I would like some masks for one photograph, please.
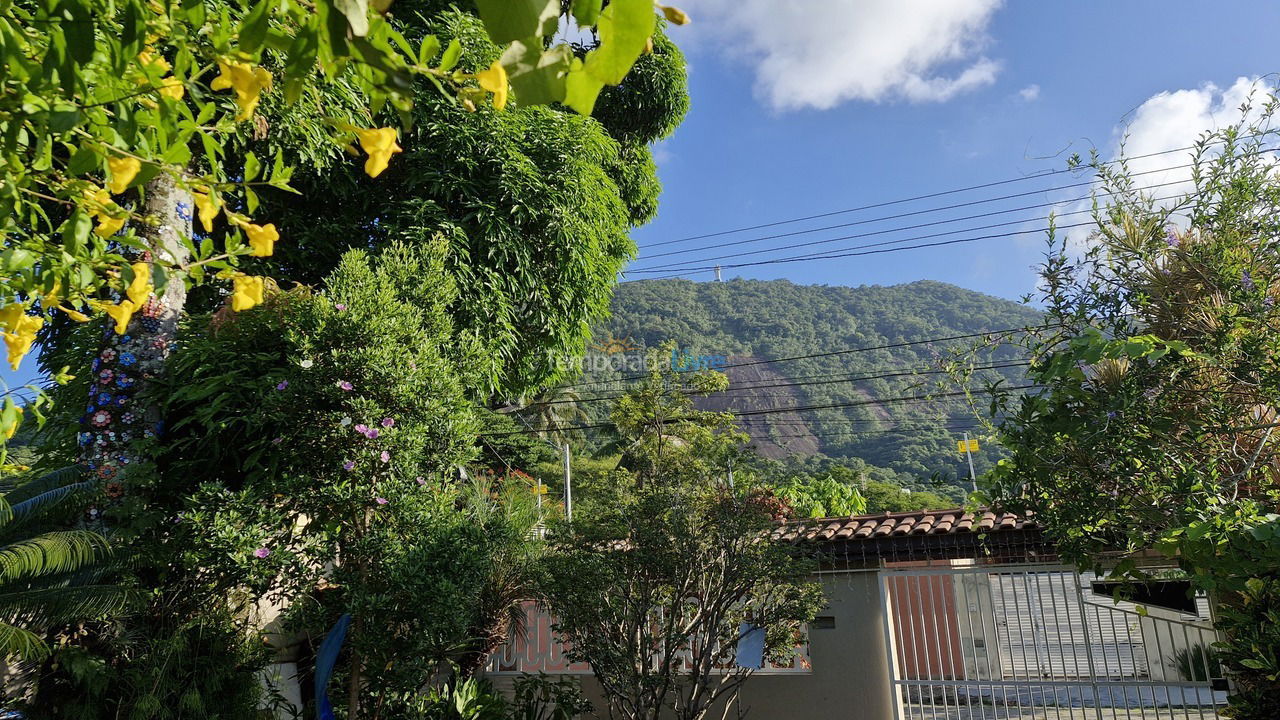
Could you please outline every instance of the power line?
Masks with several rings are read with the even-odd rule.
[[[764,360],[759,360],[721,365],[715,369],[720,370],[731,368],[763,365],[800,360],[860,353],[881,350],[895,349],[939,342],[946,342],[1029,331],[1059,326],[1059,323],[1042,325],[986,331],[910,341],[891,343],[874,346],[868,346]],[[649,373],[641,373],[617,378],[609,382],[616,382],[645,378]],[[601,381],[585,381],[583,382],[561,385],[551,389],[571,388],[594,384]]]
[[[917,402],[929,402],[938,398],[964,396],[972,394],[987,394],[981,390],[966,390],[944,393],[938,393],[922,396],[907,396],[878,399],[872,399],[850,402],[743,411],[731,411],[724,413],[734,417],[751,417],[788,412],[807,412],[828,409],[839,409],[862,406]],[[562,426],[556,429],[558,432],[591,430],[616,426],[612,421],[583,425]],[[498,433],[482,433],[480,437],[501,437],[528,434],[524,431],[509,431]],[[1044,388],[1039,384],[1022,385],[998,388],[1007,391]],[[673,418],[668,422],[675,423],[680,422],[688,418]]]
[[[729,242],[715,244],[639,257],[637,261],[651,260],[656,258],[772,240],[855,226],[928,214],[1056,191],[1091,185],[1093,181],[1085,182],[990,198],[868,219]],[[1079,202],[1091,199],[1093,194],[1067,200],[1051,201],[929,222],[849,236],[834,240],[869,236],[1007,214],[1021,211]],[[1167,172],[1192,167],[1188,164],[1131,174],[1135,176]],[[1155,184],[1135,189],[1141,191],[1187,183],[1188,179]],[[1101,193],[1100,196],[1108,196],[1116,193]]]
[[[1074,172],[1079,172],[1081,168],[1063,168],[1020,177],[972,185],[964,187],[941,191],[810,215],[714,232],[688,236],[672,240],[649,244],[641,248],[656,247],[789,224],[867,210],[903,204],[911,202],[945,196],[1043,178]],[[1196,150],[1201,145],[1190,145],[1168,150],[1121,158],[1100,164],[1107,166],[1180,152]],[[1264,136],[1278,132],[1269,130],[1235,138],[1240,141]],[[1217,145],[1223,141],[1217,141],[1208,145]]]
[[[895,230],[865,233],[719,256],[675,262],[628,271],[624,273],[656,273],[698,269],[732,268],[745,266],[811,259],[826,259],[849,256],[841,253],[848,250],[859,250],[989,229],[1025,224],[1035,218],[1021,218],[1016,220],[957,229],[873,243],[863,244],[752,263],[711,266],[699,266],[694,264],[716,260],[762,254],[897,231]],[[990,235],[956,242],[961,242],[1043,232],[1048,231],[1048,227]],[[1055,218],[1093,213],[1091,208],[1055,214]],[[1092,225],[1091,222],[1055,226],[1059,228],[1071,228]],[[1167,196],[1160,198],[1154,198],[1153,203],[1173,199],[1179,196]],[[912,246],[918,248],[951,243],[932,244]]]
[[[825,372],[807,375],[799,375],[779,376],[776,380],[793,381],[808,379],[824,379],[840,377],[851,379],[846,372]],[[587,381],[583,384],[619,386],[615,388],[596,388],[600,392],[615,390],[624,390],[631,386],[622,385],[623,379],[610,380]],[[921,373],[935,368],[931,367],[920,369],[915,366],[906,366],[901,365],[881,369],[887,373],[906,372],[914,370]],[[571,399],[540,402],[532,402],[529,406],[579,402]],[[742,389],[752,389],[761,385],[742,385],[732,384],[724,393]],[[1023,358],[1008,358],[1000,362],[1019,360]],[[875,379],[882,376],[869,376],[861,379]],[[582,398],[581,401],[598,399],[596,397]],[[762,380],[750,382],[766,382]]]
[[[735,400],[725,394],[739,390],[751,390],[824,385],[913,376],[945,374],[950,371],[938,369],[911,369],[903,371],[805,382],[765,383],[755,385],[739,386],[730,385],[726,390],[705,395],[706,397]],[[532,403],[530,407],[561,404],[582,404],[619,399],[627,395],[622,393],[614,395],[593,397],[576,400],[568,399],[553,400]],[[968,368],[972,370],[992,370],[1016,367],[1025,367],[1031,365],[1029,360]],[[680,391],[687,395],[703,395],[696,391]],[[835,374],[828,374],[820,377],[830,377]]]
[[[1016,231],[905,246],[813,256],[802,256],[724,265],[689,268],[672,268],[683,272],[646,279],[651,280],[671,279],[693,274],[713,271],[717,268],[728,269],[766,265],[881,254],[917,249],[968,243],[984,240],[1047,232],[1049,227],[1020,231]],[[1091,221],[1066,225],[1056,225],[1054,229],[1070,229],[1080,227],[1093,226]],[[899,242],[907,242],[918,238],[909,238],[900,240],[863,246],[871,247]],[[652,272],[663,272],[661,269]],[[634,272],[649,272],[643,270]],[[639,282],[634,280],[625,282]]]

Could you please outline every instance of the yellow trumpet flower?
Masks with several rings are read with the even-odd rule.
[[[177,101],[182,99],[185,94],[185,85],[174,77],[169,77],[162,80],[162,83],[158,91],[161,96]]]
[[[98,214],[99,222],[94,229],[95,234],[105,238],[115,235],[123,226],[125,221],[124,218],[116,218],[103,214]]]
[[[263,302],[265,290],[264,277],[242,275],[233,278],[232,310],[238,312],[249,309]]]
[[[272,90],[272,74],[265,69],[244,63],[219,61],[218,65],[221,74],[211,82],[210,87],[214,90],[234,89],[236,96],[236,102],[240,109],[236,117],[236,121],[243,121],[254,114],[262,92]]]
[[[274,249],[274,244],[279,238],[279,234],[273,223],[269,223],[264,226],[250,223],[243,224],[244,231],[248,238],[251,248],[251,255],[257,257],[272,256]]]
[[[137,55],[136,62],[146,70],[153,70],[160,73],[168,73],[171,69],[171,65],[164,57],[155,55],[154,48],[148,47]]]
[[[24,306],[19,303],[13,303],[0,310],[0,314],[4,327],[3,338],[8,350],[8,360],[12,370],[18,370],[22,359],[30,350],[35,340],[37,331],[42,327],[44,321],[42,317],[26,315]]]
[[[106,159],[111,177],[107,187],[112,195],[123,193],[141,170],[141,163],[137,158],[129,157],[113,157]]]
[[[375,178],[385,170],[392,155],[403,150],[398,144],[396,132],[393,128],[386,127],[377,129],[355,129],[362,148],[369,155],[364,167],[366,175]]]
[[[137,307],[142,307],[149,298],[153,289],[150,263],[138,262],[130,265],[135,276],[126,290],[127,298]]]
[[[213,228],[213,222],[219,213],[220,207],[215,198],[209,194],[193,191],[192,193],[193,199],[198,210],[200,221],[206,232],[212,232]]]
[[[493,107],[498,110],[503,110],[508,99],[509,87],[508,75],[499,61],[494,61],[489,68],[476,74],[475,76],[481,88],[493,94]]]
[[[133,314],[137,311],[138,307],[133,301],[126,299],[115,305],[103,304],[99,304],[100,308],[116,321],[115,329],[116,335],[123,335],[126,331]]]

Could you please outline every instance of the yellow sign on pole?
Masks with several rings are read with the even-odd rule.
[[[967,452],[979,452],[979,444],[977,439],[969,439],[967,440],[962,440],[957,442],[958,450],[959,454],[964,454]]]

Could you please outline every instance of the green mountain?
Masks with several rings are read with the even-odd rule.
[[[1041,314],[1023,305],[938,282],[922,281],[896,286],[804,286],[785,281],[740,280],[698,283],[685,280],[627,282],[616,289],[610,318],[594,327],[596,348],[587,358],[583,398],[612,396],[635,370],[634,360],[647,348],[657,348],[672,340],[680,346],[674,362],[688,366],[724,364],[731,381],[731,390],[701,403],[702,407],[746,413],[739,420],[765,458],[822,454],[834,458],[856,458],[912,478],[921,487],[935,473],[967,477],[967,467],[955,448],[964,426],[975,425],[974,413],[960,397],[935,397],[961,389],[943,373],[927,374],[953,353],[982,344],[982,338],[927,343],[854,352],[843,351],[1028,326],[1039,322]],[[1023,358],[1008,344],[985,347],[974,356],[979,365],[1018,363]],[[974,378],[1024,384],[1022,366],[977,372]],[[975,458],[979,473],[997,457],[985,444]],[[584,406],[598,418],[609,403],[587,401]],[[845,406],[782,412],[786,407]],[[759,361],[814,356],[779,362]]]

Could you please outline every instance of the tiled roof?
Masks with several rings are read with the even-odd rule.
[[[976,514],[957,509],[934,510],[841,517],[790,522],[779,530],[778,539],[791,542],[817,542],[850,541],[891,537],[957,535],[969,533],[991,533],[1037,527],[1033,517],[987,511]]]

